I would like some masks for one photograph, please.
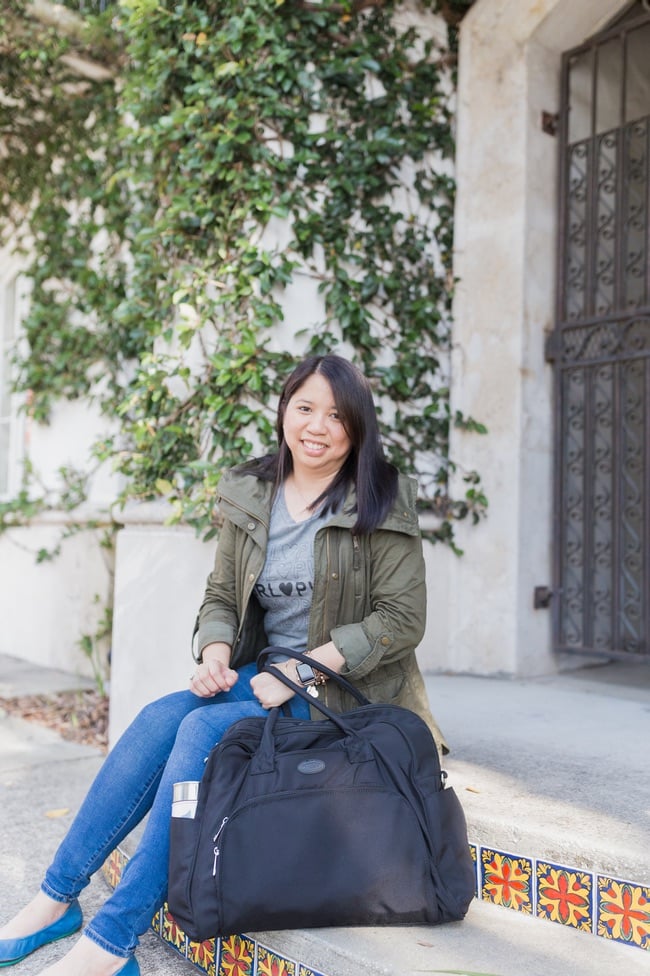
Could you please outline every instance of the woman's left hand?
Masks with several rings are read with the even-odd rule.
[[[250,683],[254,694],[257,699],[262,706],[267,709],[279,706],[293,697],[294,693],[280,681],[270,674],[262,672],[256,675],[252,678]]]

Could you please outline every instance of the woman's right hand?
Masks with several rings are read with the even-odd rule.
[[[212,697],[221,692],[229,691],[234,685],[238,679],[237,671],[229,667],[230,647],[224,644],[212,644],[205,647],[202,654],[203,658],[202,662],[198,664],[190,678],[190,690],[199,697]]]

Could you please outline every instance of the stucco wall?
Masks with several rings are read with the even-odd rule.
[[[99,544],[109,504],[116,495],[115,481],[105,469],[91,478],[88,502],[71,516],[51,510],[36,517],[29,527],[11,528],[0,534],[0,652],[32,662],[92,677],[95,670],[78,645],[83,634],[94,635],[112,599],[112,553]],[[36,498],[48,489],[56,493],[62,484],[58,469],[64,466],[91,473],[90,445],[107,424],[91,406],[63,402],[55,405],[49,425],[35,425],[24,410],[24,395],[13,395],[8,443],[6,497],[14,498],[23,484],[23,463],[32,463],[34,479],[29,496]],[[23,262],[9,252],[0,250],[0,337],[20,339],[19,322],[27,310],[28,296],[26,283],[18,277],[24,268]],[[99,527],[70,534],[72,521],[97,520]],[[60,545],[62,550],[57,558],[36,561],[40,550],[51,553]],[[105,660],[110,643],[107,639],[98,650]]]
[[[60,542],[66,525],[53,516],[30,528],[12,528],[0,537],[0,652],[43,666],[57,668],[94,678],[95,670],[78,644],[83,634],[95,635],[112,598],[112,554],[98,544],[102,529],[80,532]],[[61,551],[55,559],[37,563],[36,556],[40,549],[51,550],[60,543]],[[100,644],[99,651],[105,661],[109,646],[108,640]]]

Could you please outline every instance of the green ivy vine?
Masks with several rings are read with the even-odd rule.
[[[453,286],[453,95],[456,26],[471,0],[424,1],[417,7],[422,24],[439,9],[449,22],[448,37],[434,41],[391,0],[246,0],[124,0],[72,30],[35,22],[27,0],[7,0],[0,21],[0,131],[6,157],[0,172],[0,232],[30,255],[31,305],[24,326],[26,352],[16,351],[17,389],[27,395],[33,420],[46,424],[57,398],[93,401],[107,418],[107,431],[94,446],[95,461],[110,464],[122,477],[121,501],[166,496],[174,519],[188,522],[207,538],[214,532],[214,492],[222,469],[272,443],[274,397],[299,352],[341,350],[358,362],[374,384],[387,450],[400,468],[418,476],[422,507],[441,516],[434,536],[452,544],[455,519],[480,517],[487,504],[477,472],[465,472],[466,491],[461,499],[449,496],[451,424],[482,433],[482,424],[450,411],[448,374]],[[285,321],[286,297],[302,284],[319,294],[323,312],[315,319]],[[29,472],[20,498],[0,506],[2,524],[13,524],[38,504]]]

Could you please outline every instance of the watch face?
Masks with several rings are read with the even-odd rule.
[[[296,670],[298,678],[303,685],[310,684],[315,681],[315,673],[313,669],[310,665],[300,662],[297,666]]]

